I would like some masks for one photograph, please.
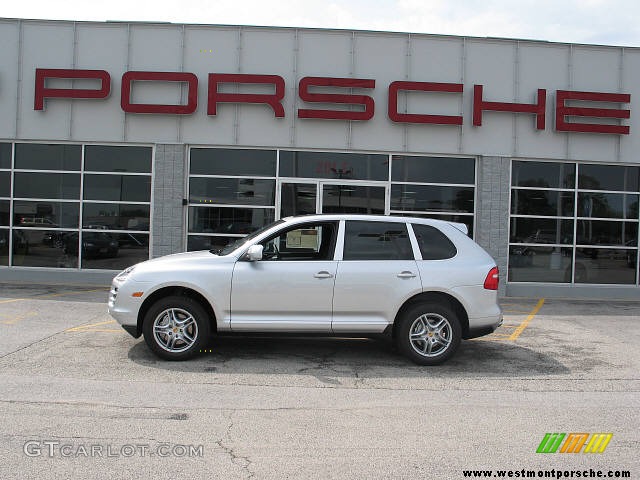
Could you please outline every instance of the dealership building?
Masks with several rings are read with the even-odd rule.
[[[320,29],[112,22],[107,23],[0,19],[0,270],[0,281],[108,284],[115,272],[142,260],[182,251],[218,248],[270,222],[289,215],[338,212],[429,217],[465,223],[471,236],[496,258],[501,274],[501,295],[625,299],[640,298],[638,242],[640,179],[640,49],[527,40]]]

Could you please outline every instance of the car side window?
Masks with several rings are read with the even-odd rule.
[[[360,221],[346,221],[343,260],[413,260],[414,256],[406,225],[405,223]]]
[[[263,261],[319,261],[333,260],[337,230],[337,222],[322,222],[299,225],[282,231],[262,242],[263,248]]]
[[[412,224],[413,229],[422,255],[422,260],[440,260],[452,258],[457,254],[457,250],[455,246],[447,236],[438,229],[429,225],[417,224]]]

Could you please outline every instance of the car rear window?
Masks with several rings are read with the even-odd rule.
[[[423,260],[440,260],[454,257],[457,253],[456,247],[446,235],[436,228],[428,225],[418,224],[411,224],[416,236]]]
[[[343,260],[413,260],[413,253],[407,230],[406,224],[397,222],[346,221]]]

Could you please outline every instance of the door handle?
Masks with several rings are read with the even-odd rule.
[[[332,274],[326,271],[321,271],[314,274],[315,279],[316,278],[322,279],[325,278],[332,278],[333,276]]]
[[[413,272],[409,271],[404,271],[398,274],[397,275],[398,278],[415,278],[416,276]]]

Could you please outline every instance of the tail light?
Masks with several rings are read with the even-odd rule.
[[[499,280],[499,272],[498,267],[493,267],[488,273],[484,282],[484,288],[490,290],[498,290]]]

